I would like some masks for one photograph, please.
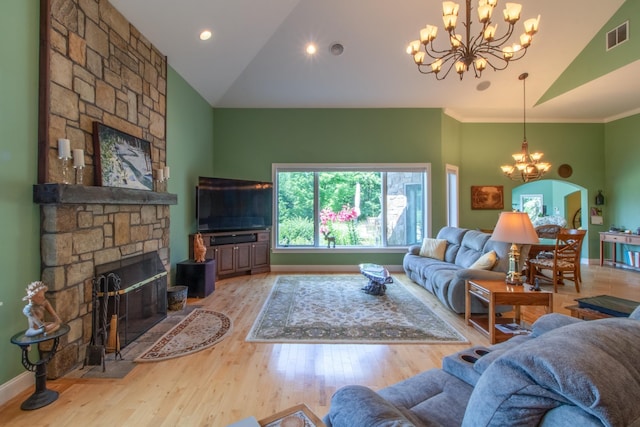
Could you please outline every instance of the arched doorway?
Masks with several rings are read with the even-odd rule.
[[[588,212],[588,194],[586,188],[569,182],[549,179],[536,181],[523,184],[512,189],[512,209],[531,213],[533,225],[541,225],[545,223],[555,223],[560,220],[566,221],[562,225],[568,228],[580,228],[588,230],[588,214],[582,214]],[[589,259],[589,244],[583,244],[581,258]]]

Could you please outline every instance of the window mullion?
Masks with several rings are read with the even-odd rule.
[[[381,223],[381,241],[383,247],[387,247],[387,186],[387,172],[382,172],[382,192],[381,199],[382,197],[381,204],[382,216]]]
[[[320,209],[321,209],[319,201],[319,172],[314,170],[314,185],[313,183],[314,193],[314,247],[320,247],[321,239],[320,240],[319,217]]]

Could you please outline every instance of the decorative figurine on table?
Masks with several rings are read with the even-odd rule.
[[[45,333],[49,333],[55,331],[60,327],[61,321],[59,317],[49,302],[46,300],[45,293],[48,289],[46,285],[41,281],[37,281],[32,283],[26,288],[27,294],[22,300],[28,300],[28,304],[24,307],[23,312],[28,319],[29,327],[25,333],[26,336],[33,336]],[[53,322],[49,322],[45,321],[45,311],[49,313],[54,320]]]
[[[194,258],[196,262],[203,262],[205,261],[206,249],[202,237],[200,233],[195,234],[194,243]]]

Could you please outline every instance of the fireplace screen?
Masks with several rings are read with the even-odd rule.
[[[107,277],[114,275],[121,280],[103,280],[105,289],[99,289],[94,306],[96,310],[94,315],[99,327],[97,339],[109,335],[109,322],[103,319],[111,319],[113,315],[117,314],[117,327],[121,347],[125,347],[167,316],[167,273],[157,252],[151,252],[145,254],[123,259],[113,262],[96,266],[95,271],[96,278]],[[106,305],[106,317],[104,309]]]

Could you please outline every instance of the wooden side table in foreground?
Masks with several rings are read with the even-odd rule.
[[[319,417],[312,412],[309,407],[304,404],[299,404],[268,417],[259,421],[260,426],[269,427],[294,427],[299,426],[301,427],[311,425],[317,427],[326,427]]]
[[[520,325],[521,319],[521,306],[545,306],[548,313],[553,311],[553,292],[529,290],[529,285],[519,286],[508,285],[503,281],[469,280],[466,284],[466,299],[465,320],[468,325],[472,326],[489,338],[490,344],[505,341],[514,336],[496,329],[496,324],[507,324],[514,323]],[[471,314],[471,299],[475,297],[488,304],[488,313],[484,315]],[[496,318],[496,306],[506,305],[514,307],[514,317],[504,317]]]

